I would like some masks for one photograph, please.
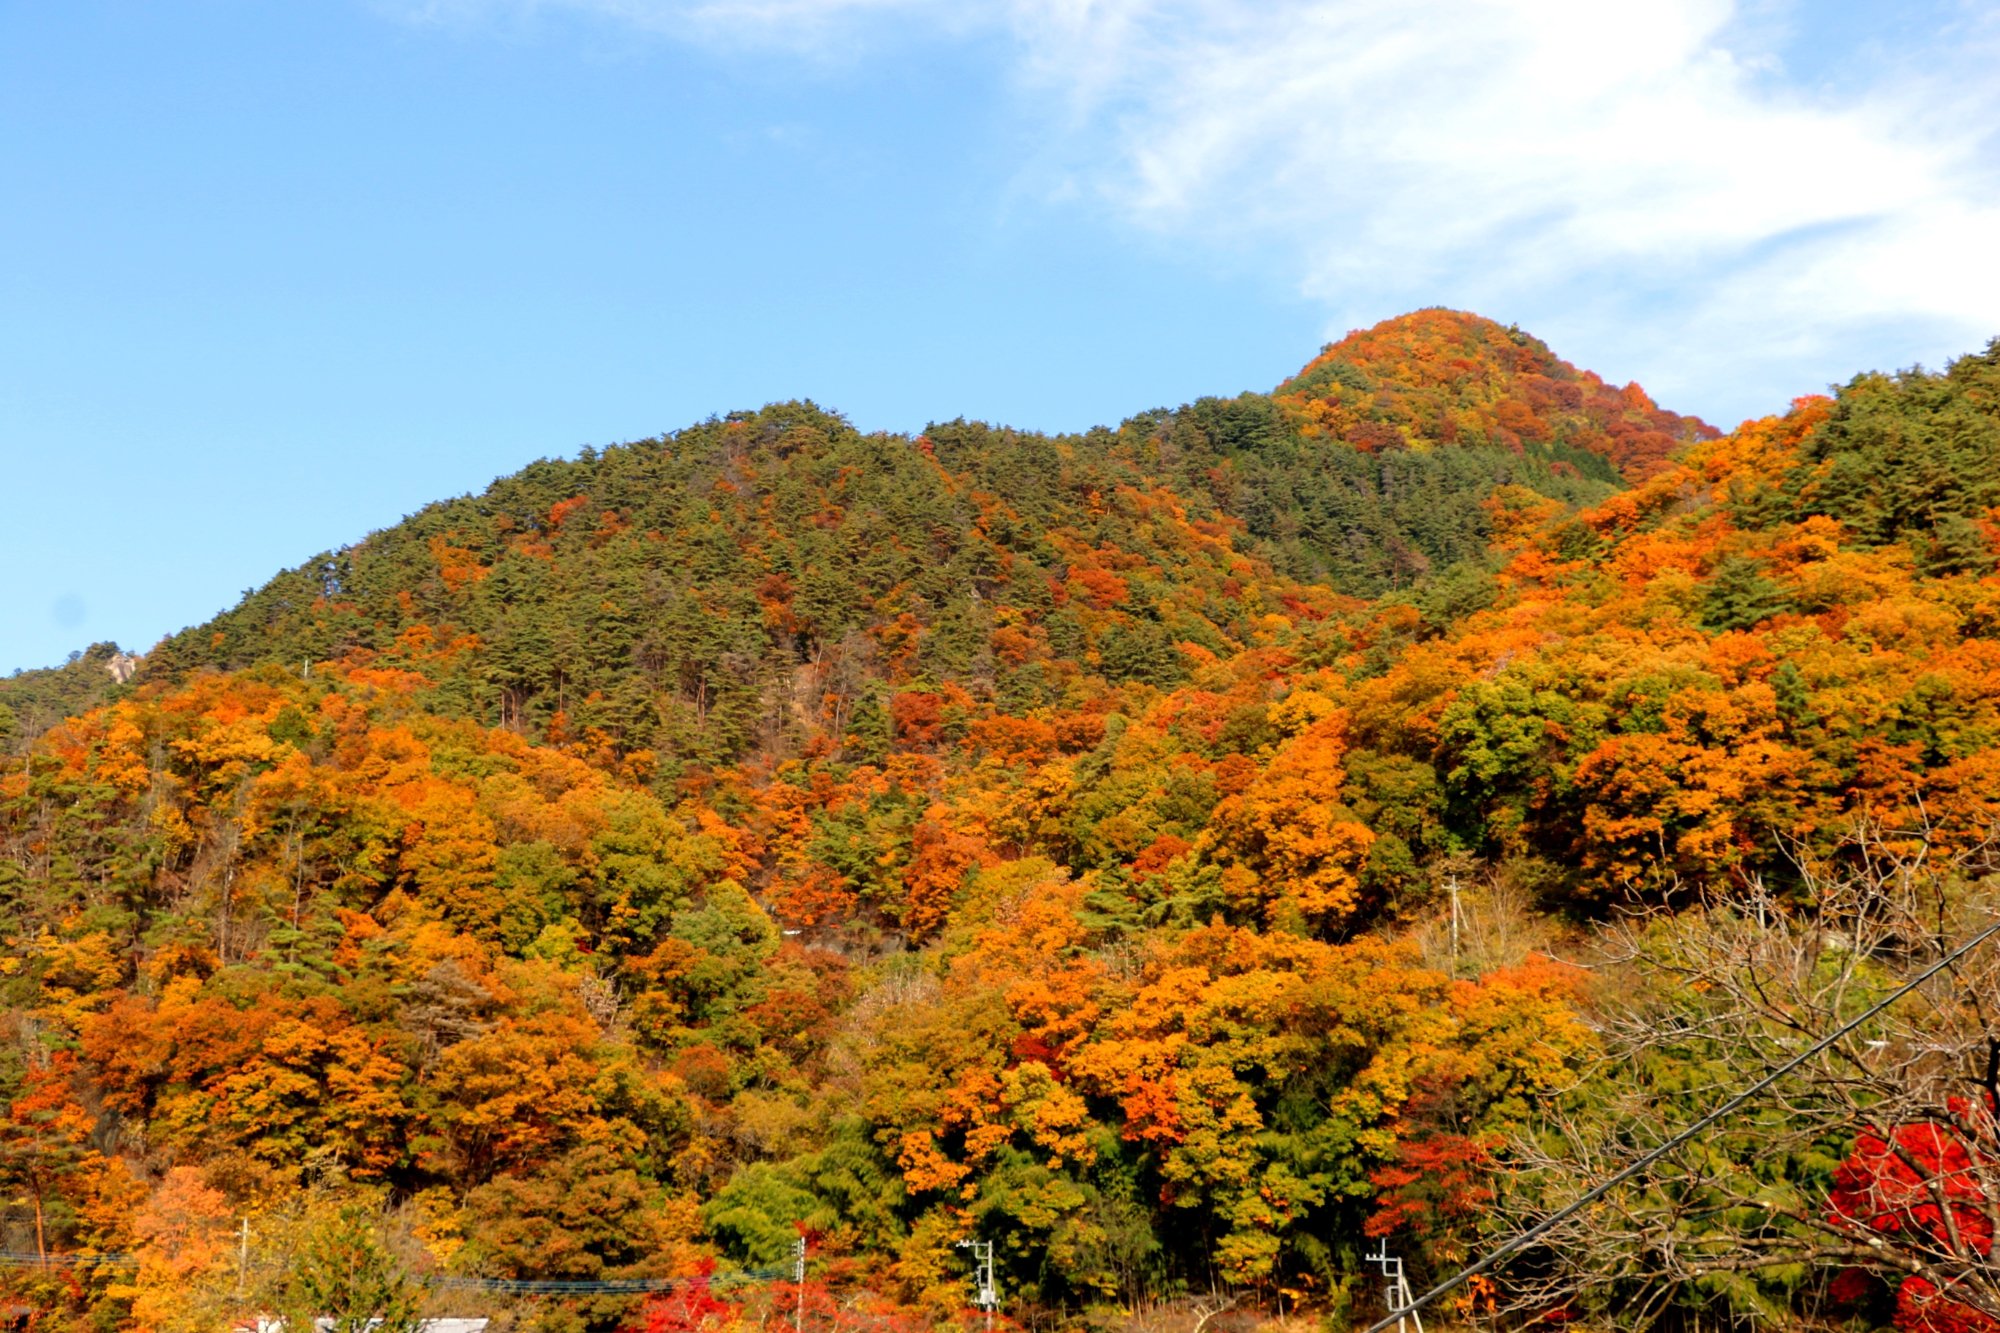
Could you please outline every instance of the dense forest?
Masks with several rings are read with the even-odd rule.
[[[2000,814],[2000,341],[1942,370],[1867,375],[1726,435],[1568,365],[1523,331],[1433,309],[1348,336],[1271,392],[1204,400],[1071,437],[946,421],[914,437],[864,434],[813,403],[780,404],[528,469],[282,573],[230,610],[153,647],[128,685],[104,673],[105,644],[61,669],[0,680],[0,1177],[8,1186],[6,1290],[41,1329],[211,1328],[255,1312],[376,1300],[375,1311],[486,1312],[516,1328],[682,1332],[795,1317],[820,1329],[938,1328],[967,1317],[971,1241],[992,1242],[1004,1318],[1034,1329],[1186,1328],[1258,1318],[1361,1327],[1384,1308],[1368,1252],[1384,1243],[1430,1281],[1732,1093],[1762,1058],[1860,1013],[1990,913],[1989,851]],[[1926,1110],[1868,1092],[2000,1047],[1987,1010],[1931,988],[1926,1008],[1849,1052],[1850,1074],[1790,1090],[1791,1119],[1707,1138],[1698,1163],[1636,1181],[1617,1217],[1454,1292],[1438,1318],[1696,1328],[1744,1316],[1800,1325],[2000,1330],[1992,1283],[1996,1062]],[[1797,944],[1796,993],[1737,984],[1778,940]],[[1897,892],[1923,900],[1875,934]]]

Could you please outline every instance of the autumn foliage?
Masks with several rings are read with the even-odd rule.
[[[1943,1109],[1939,1120],[1863,1129],[1852,1152],[1836,1173],[1829,1203],[1833,1216],[1848,1225],[1885,1238],[1912,1232],[1923,1247],[1976,1264],[1990,1256],[1995,1238],[1994,1215],[1990,1197],[1995,1129],[1993,1110],[1979,1100],[1959,1098]],[[2000,1321],[1958,1300],[1931,1275],[1913,1271],[1894,1281],[1896,1326],[1911,1333],[1994,1333]]]
[[[1515,451],[1566,449],[1603,458],[1628,479],[1640,479],[1664,469],[1673,450],[1692,440],[1713,439],[1717,433],[1704,422],[1659,408],[1636,383],[1618,389],[1560,359],[1532,336],[1467,313],[1432,308],[1352,334],[1329,347],[1277,391],[1277,401],[1299,415],[1308,434],[1332,436],[1365,450],[1496,444]]]
[[[140,1255],[135,1274],[18,1281],[70,1328],[100,1316],[166,1329],[201,1291],[229,1303],[229,1219],[280,1214],[302,1190],[373,1200],[412,1271],[515,1281],[662,1280],[783,1265],[801,1225],[842,1285],[823,1319],[930,1321],[965,1307],[964,1238],[997,1238],[1008,1297],[1057,1319],[1228,1283],[1267,1301],[1329,1301],[1379,1237],[1433,1269],[1469,1255],[1496,1190],[1495,1145],[1588,1060],[1587,979],[1526,943],[1435,947],[1446,879],[1476,871],[1524,886],[1548,934],[1672,890],[1784,883],[1790,856],[1838,856],[1857,816],[1967,846],[2000,817],[2000,452],[1964,443],[1992,426],[2000,353],[1965,358],[1946,376],[1870,378],[1724,436],[1566,365],[1524,333],[1432,310],[1348,337],[1279,389],[1054,439],[955,421],[911,440],[862,434],[809,404],[782,405],[528,471],[282,575],[230,613],[161,645],[137,683],[15,739],[0,773],[0,979],[9,1036],[0,1163],[17,1206],[11,1247]],[[1833,1202],[1863,1226],[1936,1224],[1895,1190],[1889,1151],[1971,1151],[1913,1126],[1861,1141]],[[735,1297],[694,1284],[665,1299],[563,1297],[572,1326],[687,1332],[739,1319]],[[1891,428],[1955,441],[1929,479],[1896,473],[1886,495],[1853,484],[1854,455],[1886,459]]]

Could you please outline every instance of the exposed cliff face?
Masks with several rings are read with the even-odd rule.
[[[112,642],[99,642],[73,655],[64,665],[16,672],[0,678],[0,754],[21,750],[65,717],[81,714],[109,700],[134,678],[140,658],[122,651]]]

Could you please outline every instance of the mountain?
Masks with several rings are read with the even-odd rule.
[[[282,574],[228,614],[169,639],[147,659],[150,676],[175,679],[196,668],[338,660],[360,650],[395,661],[416,653],[439,684],[433,704],[456,715],[529,730],[596,729],[621,746],[709,762],[798,748],[824,710],[868,709],[884,683],[954,680],[1013,711],[1055,702],[1068,674],[1166,684],[1187,677],[1181,642],[1226,655],[1245,643],[1259,618],[1328,605],[1325,589],[1371,596],[1483,559],[1491,532],[1485,501],[1499,486],[1522,486],[1567,505],[1602,498],[1621,484],[1623,459],[1650,463],[1669,442],[1713,435],[1703,424],[1656,411],[1635,388],[1613,394],[1523,336],[1469,316],[1426,311],[1347,339],[1272,396],[1252,394],[1137,416],[1117,429],[1056,438],[959,421],[931,426],[921,437],[865,436],[811,404],[780,405],[562,462],[545,462]],[[1338,407],[1338,369],[1383,383],[1362,415]],[[1425,368],[1397,377],[1391,365],[1426,366],[1449,350],[1451,383]],[[1399,444],[1383,448],[1384,422],[1397,423]],[[1037,647],[1005,648],[1020,633]]]
[[[960,1239],[993,1239],[1008,1310],[1054,1328],[1119,1323],[1122,1311],[1230,1287],[1250,1309],[1359,1309],[1363,1252],[1386,1235],[1420,1275],[1441,1275],[1519,1200],[1495,1156],[1561,1099],[1606,1095],[1602,1013],[1657,983],[1573,967],[1622,911],[1805,891],[1802,867],[1863,867],[1889,845],[1949,856],[1979,848],[2000,812],[2000,343],[1943,371],[1866,376],[1725,436],[1572,368],[1524,333],[1429,310],[1337,342],[1279,390],[1138,415],[1116,428],[1057,438],[956,421],[907,437],[864,434],[813,404],[784,404],[527,470],[281,574],[228,613],[162,643],[115,698],[44,732],[0,772],[0,990],[12,1039],[0,1068],[12,1250],[129,1254],[132,1271],[19,1270],[5,1280],[55,1326],[176,1326],[294,1295],[301,1252],[453,1283],[454,1300],[559,1328],[683,1328],[779,1317],[790,1291],[705,1285],[647,1305],[615,1284],[774,1269],[811,1232],[813,1319],[830,1327],[951,1320],[967,1300]],[[1729,1298],[1807,1312],[1823,1270],[1772,1262]],[[1779,1189],[1814,1189],[1852,1144],[1754,1164]],[[1705,1089],[1706,1067],[1662,1050],[1648,1077]],[[237,1218],[257,1251],[239,1300]]]
[[[1555,356],[1546,345],[1521,330],[1461,312],[1433,308],[1389,321],[1333,343],[1275,393],[1278,402],[1301,421],[1304,435],[1338,439],[1366,452],[1458,446],[1502,448],[1602,480],[1639,480],[1661,471],[1673,450],[1693,440],[1715,439],[1717,432],[1704,422],[1660,409],[1636,383],[1618,390]]]
[[[38,736],[66,717],[84,713],[116,696],[129,676],[127,664],[131,662],[114,643],[100,642],[74,654],[62,666],[14,672],[0,679],[0,754],[22,751]]]

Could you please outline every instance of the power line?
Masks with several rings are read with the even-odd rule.
[[[1413,1314],[1519,1251],[1748,1102],[2000,932],[1998,920],[1849,1021],[1685,1129],[1615,1173],[1566,1206],[1370,1325],[1364,1333],[1377,1333]],[[510,1279],[432,1275],[412,1279],[422,1284],[453,1290],[480,1290],[511,1294],[655,1294],[692,1286],[752,1285],[786,1277],[785,1269],[761,1269],[677,1279]],[[129,1268],[137,1266],[138,1257],[128,1254],[45,1254],[0,1250],[0,1266]],[[982,1259],[980,1299],[990,1318],[995,1296],[990,1248],[975,1258]]]
[[[459,1291],[489,1291],[506,1294],[658,1294],[684,1288],[705,1287],[716,1290],[775,1281],[787,1275],[784,1269],[758,1269],[681,1278],[579,1279],[515,1279],[441,1275],[413,1275],[410,1280],[419,1285]],[[127,1253],[49,1253],[0,1251],[0,1266],[129,1269],[139,1266],[139,1256]]]
[[[1543,1221],[1503,1243],[1488,1254],[1372,1324],[1364,1333],[1377,1333],[1417,1311],[1547,1234],[1555,1227],[1748,1102],[1813,1057],[1821,1053],[1990,938],[2000,933],[1998,920],[1851,1020],[1655,1149],[1649,1151]]]
[[[0,1266],[53,1267],[85,1267],[98,1266],[120,1268],[136,1267],[138,1262],[136,1256],[115,1253],[105,1254],[73,1253],[64,1254],[15,1251],[0,1251]]]

